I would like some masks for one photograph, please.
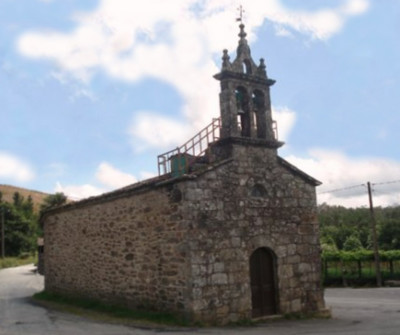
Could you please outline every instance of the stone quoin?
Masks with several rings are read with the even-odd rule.
[[[45,287],[47,291],[96,299],[140,309],[171,312],[190,320],[213,324],[221,324],[270,315],[290,313],[314,313],[325,309],[320,277],[320,250],[315,188],[321,183],[278,156],[277,149],[284,144],[278,140],[271,114],[270,87],[276,82],[267,76],[266,67],[262,58],[258,65],[252,59],[243,24],[241,23],[236,58],[231,62],[227,50],[223,52],[221,72],[214,76],[220,83],[220,117],[207,132],[207,145],[200,153],[178,150],[159,156],[160,176],[98,196],[86,199],[47,211],[43,216],[45,246],[44,255]]]

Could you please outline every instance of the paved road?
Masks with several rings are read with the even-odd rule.
[[[73,335],[88,334],[111,335],[151,335],[160,333],[174,335],[194,334],[247,335],[339,335],[358,335],[398,335],[400,331],[400,288],[362,289],[332,289],[326,290],[326,304],[332,307],[334,317],[329,320],[308,320],[292,321],[282,320],[269,322],[255,327],[241,328],[223,328],[189,329],[143,329],[95,322],[73,315],[52,311],[30,304],[28,298],[34,293],[43,289],[43,277],[34,273],[34,266],[25,266],[16,268],[0,270],[0,335]]]

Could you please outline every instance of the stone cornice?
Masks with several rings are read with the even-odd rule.
[[[216,142],[212,145],[222,145],[231,143],[234,144],[250,145],[252,146],[265,147],[273,149],[276,149],[284,145],[284,142],[275,140],[271,140],[259,139],[247,137],[228,137],[226,138],[222,138],[217,142]]]
[[[219,73],[215,75],[214,74],[214,78],[221,81],[225,79],[235,79],[241,81],[245,81],[263,85],[271,86],[276,82],[275,80],[254,75],[242,73],[240,73],[228,70],[224,70]]]

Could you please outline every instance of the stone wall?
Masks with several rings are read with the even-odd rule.
[[[182,224],[180,209],[171,197],[171,187],[160,187],[133,195],[126,194],[116,199],[100,199],[76,204],[58,212],[45,216],[45,286],[47,291],[78,295],[126,305],[131,307],[162,310],[184,313],[187,309],[189,290],[187,276],[189,258],[184,236],[186,228]]]
[[[250,256],[257,248],[268,248],[275,256],[278,313],[315,312],[324,308],[322,290],[320,286],[320,250],[318,225],[316,213],[315,181],[277,156],[276,150],[247,141],[226,141],[210,151],[211,164],[191,175],[161,183],[149,183],[148,187],[139,191],[116,191],[115,195],[99,197],[50,212],[45,217],[45,262],[46,290],[90,297],[110,302],[122,303],[132,307],[176,312],[193,320],[222,324],[252,317],[252,308],[249,265]],[[220,156],[223,160],[213,161],[213,152]]]
[[[192,306],[195,318],[211,322],[224,323],[250,318],[252,309],[249,267],[250,256],[257,248],[266,247],[273,251],[276,257],[278,296],[278,313],[314,312],[324,308],[323,295],[320,285],[320,258],[319,231],[316,212],[315,186],[295,174],[296,170],[290,169],[281,163],[273,149],[234,144],[222,149],[229,151],[233,159],[217,169],[208,172],[191,181],[181,185],[184,198],[182,213],[189,230],[192,279]]]

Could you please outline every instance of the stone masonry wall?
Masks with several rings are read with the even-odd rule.
[[[233,157],[232,161],[193,180],[181,185],[184,202],[182,212],[189,229],[192,282],[192,307],[195,318],[213,323],[225,323],[247,318],[251,318],[251,295],[249,265],[250,254],[260,247],[267,247],[275,253],[277,262],[278,313],[315,312],[324,308],[323,294],[320,285],[320,259],[319,228],[316,215],[315,187],[298,176],[291,170],[279,163],[275,151],[270,149],[243,145],[234,145],[227,149]],[[267,193],[261,195],[254,191],[256,184],[261,185]]]
[[[102,201],[74,207],[50,214],[45,220],[45,286],[47,291],[78,295],[126,305],[130,307],[172,311],[185,314],[189,295],[188,280],[188,253],[184,237],[186,228],[182,225],[180,208],[171,196],[171,191],[164,187],[113,200]]]
[[[323,294],[320,285],[320,249],[314,184],[294,168],[284,164],[277,156],[275,149],[243,143],[228,143],[218,149],[218,156],[228,158],[189,177],[173,180],[161,187],[152,186],[140,192],[120,192],[118,197],[94,199],[51,212],[45,218],[45,290],[84,296],[139,308],[176,312],[190,319],[221,324],[251,318],[252,310],[249,263],[250,256],[259,247],[271,249],[276,257],[276,275],[278,302],[277,313],[315,312],[324,308]]]

